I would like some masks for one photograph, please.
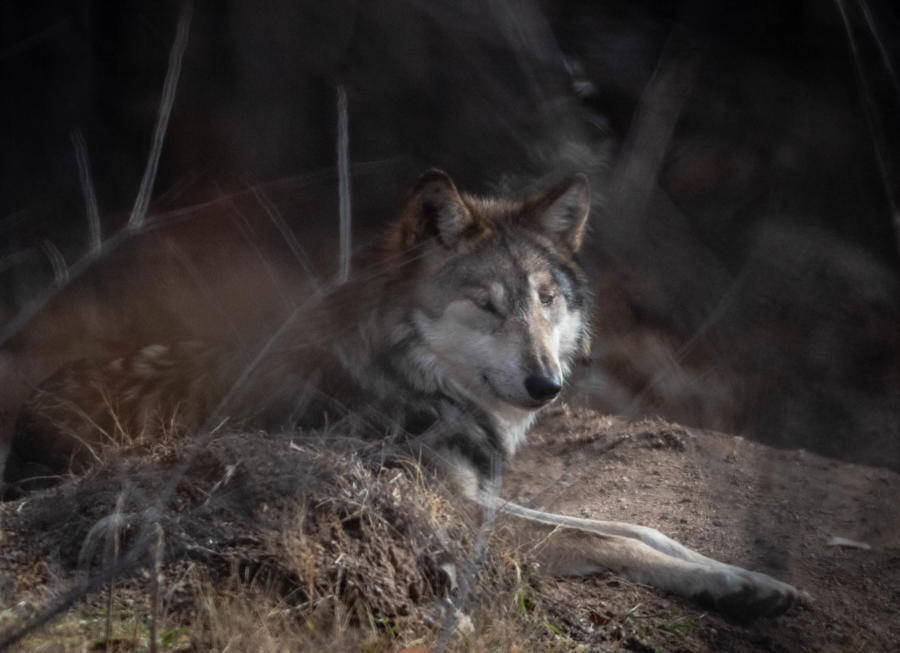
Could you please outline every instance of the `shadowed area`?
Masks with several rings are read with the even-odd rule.
[[[260,350],[289,366],[292,348],[271,348],[287,321],[303,337],[327,342],[357,328],[375,297],[345,295],[346,319],[322,323],[307,307],[339,282],[371,280],[350,253],[363,251],[395,216],[415,178],[434,166],[447,170],[461,189],[481,195],[523,198],[583,172],[592,188],[591,228],[578,255],[591,280],[593,353],[567,387],[538,360],[521,389],[538,404],[562,394],[503,481],[505,495],[576,515],[646,523],[714,556],[784,577],[818,599],[773,623],[744,626],[704,612],[695,605],[614,577],[548,580],[531,573],[531,551],[503,545],[503,526],[468,515],[403,464],[381,469],[385,451],[328,453],[265,423],[268,432],[237,432],[225,421],[204,425],[217,435],[185,458],[183,433],[157,422],[165,437],[145,443],[134,424],[103,423],[102,434],[128,435],[92,460],[87,478],[73,479],[41,468],[14,472],[63,484],[0,506],[0,639],[40,620],[35,637],[55,632],[44,622],[60,612],[74,643],[108,637],[113,593],[145,635],[122,648],[146,645],[149,625],[167,624],[187,648],[246,648],[256,622],[271,624],[267,646],[381,650],[426,642],[451,649],[475,630],[473,650],[498,650],[523,640],[548,649],[817,650],[829,647],[890,650],[896,615],[900,444],[900,243],[898,152],[897,6],[881,0],[758,3],[417,0],[253,3],[48,3],[0,9],[0,140],[0,460],[4,459],[23,404],[60,367],[80,360],[121,361],[161,342],[212,341],[230,354],[230,382],[250,373]],[[304,379],[273,373],[248,400],[305,402]],[[163,588],[171,612],[133,608]],[[178,410],[208,414],[211,407],[166,396]],[[82,629],[105,610],[106,634]],[[329,433],[336,411],[323,409],[316,426]],[[149,582],[155,564],[163,568],[163,582]],[[35,438],[42,455],[55,444]],[[328,409],[343,400],[327,390]]]

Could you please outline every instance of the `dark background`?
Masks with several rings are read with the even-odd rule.
[[[168,226],[107,253],[4,344],[3,372],[8,388],[34,383],[60,360],[117,346],[226,326],[240,339],[245,331],[275,323],[276,307],[291,291],[299,260],[269,217],[282,215],[321,278],[337,269],[336,88],[343,85],[348,96],[355,243],[365,242],[392,213],[403,193],[427,167],[443,167],[468,191],[518,193],[581,169],[590,175],[594,195],[593,232],[584,260],[596,279],[597,309],[594,364],[581,375],[579,396],[599,408],[632,415],[655,411],[690,424],[744,433],[768,442],[900,469],[900,228],[897,216],[900,89],[896,75],[900,13],[885,1],[641,2],[475,2],[442,0],[295,2],[196,2],[190,16],[190,35],[149,213]],[[84,2],[4,2],[0,8],[0,315],[8,321],[52,283],[54,249],[71,265],[88,249],[88,231],[72,133],[78,130],[86,143],[104,234],[115,234],[126,222],[145,168],[181,3]]]

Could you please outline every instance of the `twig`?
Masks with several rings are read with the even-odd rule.
[[[458,590],[456,604],[450,602],[449,609],[443,621],[440,634],[434,648],[435,653],[443,653],[449,645],[452,637],[460,625],[460,617],[468,607],[472,599],[471,590],[477,575],[486,560],[490,536],[494,530],[498,514],[497,506],[501,503],[500,494],[502,479],[502,462],[495,458],[491,459],[491,475],[494,481],[488,486],[486,501],[480,501],[483,511],[483,519],[477,531],[471,557],[467,564],[463,567],[458,575]]]
[[[168,68],[164,83],[157,121],[154,129],[151,150],[144,173],[128,223],[129,228],[139,227],[144,221],[155,181],[160,157],[169,119],[174,101],[184,53],[187,45],[193,4],[189,1],[184,3],[177,27],[175,41],[170,52]]]
[[[80,130],[73,130],[70,135],[75,151],[82,191],[84,198],[89,230],[89,249],[93,251],[99,250],[102,243],[99,210],[91,173],[90,164],[86,143]]]
[[[138,228],[124,227],[106,240],[98,251],[89,251],[69,266],[66,284],[70,283],[87,271],[95,262],[133,238],[158,229],[169,227],[194,218],[205,210],[256,192],[262,188],[280,188],[290,185],[296,188],[304,188],[334,179],[334,168],[329,168],[264,182],[246,190],[230,193],[217,198],[192,205],[155,214]],[[17,314],[0,328],[0,346],[2,346],[18,333],[36,317],[63,286],[52,284],[23,306]],[[394,159],[387,159],[353,164],[358,174],[370,174]],[[16,255],[14,260],[8,257],[0,260],[0,268],[24,260],[24,253],[21,258]],[[22,219],[23,211],[2,219],[8,221]]]
[[[339,229],[340,241],[338,283],[346,283],[350,276],[351,260],[351,196],[349,166],[349,135],[347,97],[344,86],[340,83],[337,87],[337,108],[338,118],[337,141],[338,180],[339,202]]]
[[[893,184],[893,177],[884,145],[885,140],[882,125],[875,108],[876,104],[868,81],[864,73],[858,45],[843,0],[834,0],[844,26],[852,56],[854,61],[856,77],[860,92],[863,107],[876,161],[881,178],[891,214],[891,219],[896,243],[897,253],[900,254],[900,209]]]
[[[68,279],[68,271],[66,262],[64,257],[57,247],[49,239],[44,239],[41,244],[41,247],[48,259],[54,272],[54,285],[58,287],[64,285]]]
[[[111,541],[107,547],[107,560],[109,568],[109,577],[107,591],[105,634],[105,650],[109,653],[111,644],[112,624],[112,614],[113,596],[115,577],[115,569],[119,554],[119,530],[123,505],[123,494],[119,493],[116,504],[113,516],[113,531]],[[111,544],[111,557],[109,550]]]
[[[174,240],[166,240],[166,246],[176,260],[186,271],[189,278],[209,307],[216,312],[232,334],[236,344],[242,349],[245,345],[243,337],[228,312],[223,306],[221,300],[217,297],[216,293],[206,281],[203,274],[195,263]]]
[[[889,76],[896,95],[900,98],[900,87],[895,69],[882,39],[879,33],[867,2],[864,0],[859,0],[859,4],[870,32],[878,48],[885,69]]]
[[[106,252],[110,251],[135,234],[141,231],[158,165],[162,144],[173,102],[190,23],[191,3],[186,2],[182,11],[170,57],[157,124],[145,174],[131,215],[127,224],[98,248],[91,249],[67,269],[61,254],[49,241],[45,241],[44,248],[53,265],[56,281],[28,304],[0,330],[0,346],[6,342],[37,315],[61,287],[82,273]],[[107,573],[102,570],[88,575],[54,605],[17,630],[5,633],[0,642],[0,650],[4,650],[70,607],[88,593],[102,587],[107,580],[131,569],[149,548],[151,535],[145,527],[140,532],[134,545],[126,556],[118,557]],[[91,532],[81,550],[83,557],[89,555]],[[103,518],[92,530],[102,531],[107,518]],[[161,506],[175,488],[170,488],[159,500]],[[121,514],[117,513],[111,520],[117,530]],[[118,551],[118,539],[114,547]],[[149,511],[152,516],[157,511]]]
[[[67,20],[61,20],[1,50],[0,51],[0,62],[10,59],[38,46],[62,33],[64,33],[69,26]]]
[[[58,265],[62,257],[52,243],[44,241],[44,247],[56,274],[55,282],[23,307],[0,331],[0,347],[32,320],[64,285],[82,273],[104,254],[139,232],[143,225],[156,172],[169,116],[173,102],[183,54],[186,45],[191,13],[191,3],[187,1],[180,17],[175,41],[172,49],[152,146],[144,176],[128,223],[105,243],[98,247],[91,249],[61,274]]]
[[[294,305],[285,289],[284,284],[278,273],[274,268],[269,257],[265,255],[255,231],[234,200],[226,197],[222,194],[224,206],[226,214],[238,230],[248,245],[256,255],[260,264],[265,271],[285,308],[290,309]]]
[[[253,193],[257,200],[266,212],[267,215],[281,234],[292,253],[309,279],[316,285],[316,276],[309,259],[293,232],[275,205],[258,184],[253,187]]]
[[[38,257],[37,249],[33,247],[13,252],[5,256],[0,257],[0,273],[32,260]]]
[[[157,653],[158,649],[157,637],[159,614],[159,588],[162,571],[162,564],[164,537],[164,532],[158,520],[154,523],[156,535],[156,541],[153,554],[153,575],[151,581],[151,605],[149,637],[150,639],[150,649],[151,653]]]

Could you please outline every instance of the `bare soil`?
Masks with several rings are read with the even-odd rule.
[[[413,464],[372,465],[373,451],[342,456],[310,448],[295,436],[248,433],[224,434],[196,449],[187,465],[179,452],[113,461],[89,475],[0,507],[0,640],[30,623],[37,626],[13,647],[18,650],[103,650],[108,571],[119,561],[113,598],[115,650],[147,650],[147,626],[155,614],[165,650],[344,650],[387,651],[475,650],[800,651],[893,651],[900,637],[900,475],[888,470],[839,462],[802,451],[778,450],[731,435],[691,429],[653,418],[629,423],[585,409],[562,406],[547,413],[504,477],[504,495],[533,507],[587,517],[628,521],[651,526],[710,556],[774,575],[809,592],[814,599],[775,619],[743,623],[706,611],[701,605],[607,574],[589,578],[554,579],[537,575],[525,554],[504,548],[502,537],[485,536],[475,515],[425,479]],[[151,608],[153,565],[161,565],[160,608]]]
[[[718,559],[767,573],[809,592],[814,599],[809,605],[793,607],[785,616],[748,625],[731,622],[683,601],[614,577],[580,580],[546,581],[547,591],[566,599],[570,627],[589,640],[592,624],[629,613],[630,627],[623,629],[649,649],[704,651],[894,651],[900,642],[900,475],[888,470],[840,462],[800,450],[779,450],[736,436],[686,428],[654,418],[630,423],[589,411],[560,408],[545,417],[530,446],[517,457],[506,480],[506,492],[533,507],[585,517],[626,521],[654,527],[700,552]],[[835,536],[854,541],[869,549],[828,545]],[[614,650],[620,646],[606,639],[600,646]],[[636,648],[626,635],[621,648]]]

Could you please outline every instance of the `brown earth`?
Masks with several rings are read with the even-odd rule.
[[[794,651],[894,651],[900,642],[900,475],[884,469],[843,463],[800,450],[778,450],[735,436],[686,428],[653,419],[630,424],[585,410],[559,409],[542,420],[543,426],[515,461],[504,490],[532,507],[592,518],[626,521],[651,526],[711,557],[770,574],[810,593],[814,600],[810,605],[796,607],[780,618],[742,625],[701,610],[689,603],[614,577],[585,580],[543,581],[547,592],[563,597],[573,638],[587,637],[598,618],[631,622],[622,630],[638,638],[648,650],[730,651],[755,650]],[[869,545],[869,549],[829,546],[834,536]],[[601,648],[635,648],[627,638],[619,643],[602,640]]]
[[[360,461],[377,459],[377,451],[341,456],[297,445],[297,437],[244,433],[220,435],[196,450],[189,465],[179,462],[178,452],[114,461],[86,476],[0,507],[0,641],[28,623],[37,625],[14,650],[104,650],[109,625],[111,650],[146,650],[150,616],[157,616],[162,650],[333,650],[388,651],[468,650],[809,651],[892,651],[900,637],[900,475],[887,470],[843,463],[801,451],[776,450],[735,436],[690,429],[652,418],[630,423],[585,409],[559,407],[547,414],[504,478],[504,494],[529,506],[586,517],[629,521],[654,527],[707,555],[774,575],[809,592],[814,600],[774,619],[744,624],[705,610],[702,606],[608,574],[586,579],[554,579],[537,576],[526,552],[505,548],[501,527],[489,535],[453,498],[424,482],[414,465],[366,466]],[[152,566],[161,564],[160,609],[151,608]],[[120,562],[112,597],[102,589],[115,560]],[[835,535],[857,543],[853,546],[830,546]],[[55,606],[55,620],[40,623]]]

